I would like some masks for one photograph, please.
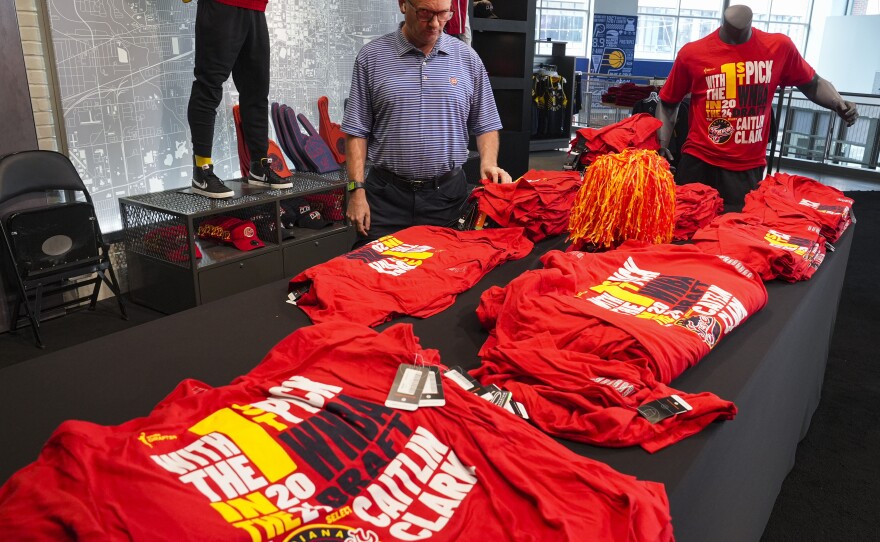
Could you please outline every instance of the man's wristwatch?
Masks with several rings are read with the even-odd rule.
[[[365,182],[360,182],[352,181],[347,184],[347,190],[348,192],[352,192],[358,189],[365,189]]]

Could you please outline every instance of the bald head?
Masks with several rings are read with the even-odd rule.
[[[748,6],[742,5],[735,5],[727,8],[724,12],[722,26],[720,30],[720,37],[725,43],[734,44],[739,44],[747,42],[751,35],[752,11]]]

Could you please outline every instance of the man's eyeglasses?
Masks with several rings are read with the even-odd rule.
[[[450,10],[436,11],[415,7],[409,0],[407,2],[415,11],[417,19],[423,22],[429,22],[436,16],[439,22],[448,22],[454,15],[454,11]]]

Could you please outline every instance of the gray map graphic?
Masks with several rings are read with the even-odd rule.
[[[120,197],[189,186],[192,157],[186,112],[192,81],[194,44],[193,31],[197,2],[185,3],[180,0],[48,0],[51,31],[57,65],[68,153],[94,198],[103,232],[121,229],[118,202]],[[343,99],[347,98],[355,54],[367,41],[395,29],[400,18],[397,3],[390,0],[270,0],[266,14],[272,43],[270,102],[286,103],[318,125],[317,98],[328,96],[332,121],[341,123]],[[224,99],[218,111],[213,152],[216,173],[223,179],[240,176],[232,109],[238,95],[230,77],[224,88]]]

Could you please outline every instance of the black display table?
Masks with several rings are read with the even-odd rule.
[[[575,452],[607,463],[622,472],[666,484],[678,542],[759,541],[782,483],[794,463],[796,446],[805,434],[820,397],[826,360],[853,235],[851,227],[811,280],[794,284],[768,283],[769,303],[729,336],[702,361],[671,384],[686,392],[710,391],[735,402],[740,411],[734,420],[715,424],[696,435],[652,455],[639,448],[610,449],[565,442]],[[42,444],[61,421],[73,418],[113,425],[146,414],[182,379],[192,377],[217,387],[254,367],[274,344],[309,320],[299,309],[285,302],[287,280],[281,280],[93,341],[0,370],[0,395],[4,402],[0,422],[0,482],[36,458]],[[405,318],[396,322],[412,322],[423,346],[440,350],[443,362],[468,368],[478,365],[476,353],[486,336],[474,314],[481,292],[490,286],[505,284],[525,270],[538,267],[537,257],[552,248],[562,247],[562,238],[543,241],[530,256],[495,269],[444,312],[424,320]]]

